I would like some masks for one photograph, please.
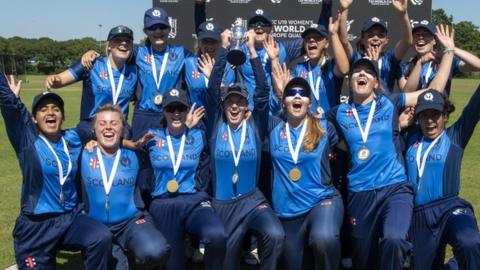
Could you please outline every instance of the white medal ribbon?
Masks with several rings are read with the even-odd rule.
[[[297,163],[300,150],[300,146],[302,145],[304,137],[306,132],[308,120],[306,119],[303,124],[300,134],[297,140],[295,150],[293,148],[292,142],[290,134],[289,125],[287,121],[286,124],[286,133],[289,150],[290,153],[293,161],[296,166]]]
[[[268,60],[268,54],[265,50],[265,54],[262,60],[262,66],[265,68],[266,65]]]
[[[424,139],[424,137],[422,137],[422,139],[418,146],[417,152],[416,155],[416,161],[419,178],[421,178],[423,175],[426,164],[426,161],[428,157],[429,152],[430,152],[442,136],[444,134],[444,130],[430,145],[425,152],[422,159],[422,156],[421,158],[422,147]]]
[[[365,127],[365,131],[362,127],[356,108],[353,105],[352,108],[352,112],[358,125],[359,130],[361,134],[363,143],[366,144],[369,134],[369,132],[373,118],[374,112],[376,107],[376,103],[375,99],[373,99],[369,114],[367,120],[366,126]]]
[[[244,144],[246,136],[246,120],[243,120],[242,127],[240,145],[237,153],[235,150],[235,147],[232,136],[230,127],[227,123],[228,137],[230,146],[232,153],[232,154],[234,161],[235,168],[237,168],[239,163],[241,154]]]
[[[209,80],[205,75],[204,73],[203,75],[205,83],[205,88],[208,88]]]
[[[320,84],[322,80],[321,77],[321,70],[326,61],[326,57],[323,57],[322,61],[319,66],[319,74],[314,84],[313,76],[313,72],[310,63],[307,63],[308,69],[308,73],[309,83],[315,98],[317,101],[319,107],[320,105],[319,106],[320,98]]]
[[[168,147],[170,158],[172,162],[173,169],[173,173],[174,177],[175,177],[179,169],[183,154],[184,150],[185,143],[186,137],[184,132],[182,136],[178,153],[176,160],[172,142],[171,137],[168,131],[168,128],[166,128],[166,136]]]
[[[379,78],[380,76],[382,67],[383,61],[382,57],[380,55],[380,57],[377,62],[378,64]]]
[[[149,51],[150,49],[150,54],[152,58],[151,65],[152,70],[152,74],[156,84],[156,89],[158,90],[160,86],[161,81],[163,77],[168,59],[169,56],[168,47],[166,49],[163,58],[161,67],[158,76],[156,66],[155,59],[152,48],[150,46]]]
[[[56,160],[57,164],[59,178],[59,182],[61,186],[63,186],[70,173],[72,168],[72,164],[70,154],[65,140],[62,135],[61,139],[63,144],[64,151],[68,158],[68,163],[67,172],[64,176],[63,171],[63,167],[61,162],[57,154],[53,148],[50,143],[44,136],[40,135],[39,136],[46,144],[49,149],[53,154]]]
[[[433,61],[430,61],[428,66],[427,71],[425,74],[422,86],[422,88],[426,88],[428,84],[429,79],[431,75],[433,69],[432,62]]]
[[[118,84],[115,88],[115,83],[112,69],[109,58],[108,60],[107,58],[107,67],[111,88],[113,104],[117,104],[118,100],[122,87],[124,78],[125,66],[126,65],[123,66],[119,80]]]
[[[97,149],[97,156],[101,173],[103,185],[104,185],[105,193],[107,195],[109,195],[114,179],[116,175],[121,154],[121,149],[118,149],[114,161],[110,174],[107,179],[107,177],[106,170],[101,151],[100,150],[98,146]]]

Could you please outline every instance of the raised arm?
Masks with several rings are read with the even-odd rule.
[[[330,16],[329,23],[329,30],[331,37],[331,41],[333,49],[333,55],[335,60],[334,73],[337,77],[341,78],[348,74],[349,70],[349,60],[346,53],[338,34],[341,13],[338,13],[335,22]]]
[[[455,47],[454,50],[455,55],[461,60],[459,68],[461,73],[462,72],[466,72],[479,71],[480,69],[480,58],[473,54],[465,50]]]
[[[272,64],[272,85],[276,95],[279,100],[282,100],[283,95],[283,91],[288,82],[289,82],[291,78],[290,71],[285,63],[281,64],[278,64],[274,66]]]
[[[411,26],[409,17],[408,12],[408,0],[392,0],[392,4],[397,11],[400,17],[400,21],[402,32],[402,39],[398,41],[396,45],[394,50],[396,59],[401,61],[413,43],[413,39]]]
[[[340,23],[338,33],[341,42],[343,46],[348,58],[350,59],[353,54],[353,49],[348,39],[348,32],[347,28],[348,12],[349,8],[353,2],[353,0],[340,0]]]
[[[438,54],[434,51],[430,52],[429,52],[418,59],[415,63],[413,68],[408,75],[408,77],[402,77],[399,83],[400,88],[405,92],[412,92],[418,90],[418,86],[420,81],[422,70],[422,68],[423,64],[427,63],[431,61],[432,61],[432,65],[439,62],[439,58],[438,60],[436,56]]]
[[[453,61],[454,55],[454,30],[450,31],[448,26],[441,25],[437,27],[437,40],[446,48],[443,53],[442,59],[435,77],[426,89],[421,89],[423,90],[413,92],[405,93],[405,106],[415,106],[417,101],[418,96],[425,91],[429,89],[434,89],[443,93],[446,85],[450,77],[451,69]]]
[[[69,70],[66,70],[58,74],[48,76],[45,81],[44,84],[45,89],[48,90],[61,88],[76,82],[77,81],[76,79]],[[71,67],[78,71],[83,70],[87,70],[78,62]]]

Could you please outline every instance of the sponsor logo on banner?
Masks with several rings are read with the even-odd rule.
[[[352,41],[358,38],[359,37],[353,34],[349,33],[348,32],[350,31],[351,27],[355,20],[351,19],[353,20],[347,20],[347,31],[348,35],[347,34],[349,41]]]
[[[423,4],[423,0],[411,0],[411,3],[414,5],[422,5]]]
[[[170,17],[168,18],[169,22],[170,26],[171,26],[171,30],[168,36],[168,38],[175,38],[177,35],[178,30],[177,25],[177,19],[173,18],[174,17]]]
[[[227,0],[231,3],[234,4],[247,4],[253,0]]]
[[[279,4],[283,1],[281,0],[272,0],[270,1],[274,4]]]
[[[318,4],[322,3],[322,0],[299,0],[297,1],[301,4]]]
[[[372,5],[390,5],[392,1],[393,0],[369,0],[369,3]]]

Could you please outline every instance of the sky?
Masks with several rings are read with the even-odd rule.
[[[126,25],[134,30],[135,40],[139,41],[144,38],[142,28],[144,11],[152,6],[152,0],[79,0],[75,1],[69,0],[0,0],[1,5],[0,18],[0,36],[7,38],[15,36],[30,38],[48,37],[57,40],[64,40],[87,37],[105,40],[111,27],[122,24]],[[434,9],[443,8],[447,14],[453,15],[454,23],[467,19],[480,27],[480,17],[478,13],[480,6],[480,0],[432,0]],[[194,0],[183,0],[191,1],[193,6]],[[215,1],[227,1],[225,0],[211,0]]]

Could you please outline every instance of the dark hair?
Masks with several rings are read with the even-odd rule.
[[[455,107],[453,103],[451,102],[447,96],[442,93],[442,97],[444,98],[444,106],[443,113],[446,114],[446,115],[448,119],[449,115],[455,111]]]

